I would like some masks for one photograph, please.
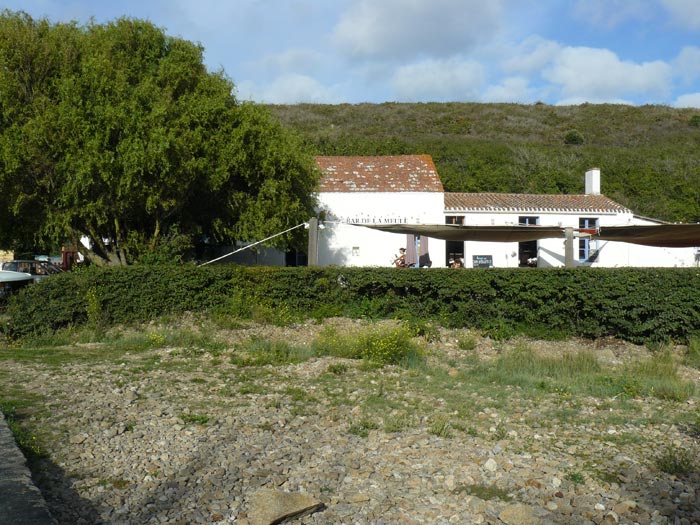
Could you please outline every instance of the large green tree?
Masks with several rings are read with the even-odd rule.
[[[52,24],[46,20],[34,20],[28,14],[5,11],[0,16],[0,247],[26,246],[49,247],[88,236],[93,246],[84,253],[98,264],[127,264],[155,249],[171,231],[222,243],[263,238],[306,220],[314,210],[313,194],[319,179],[311,156],[301,143],[261,106],[237,101],[233,84],[222,72],[209,73],[203,64],[202,47],[167,35],[149,22],[125,18],[103,25]],[[278,246],[291,240],[290,236],[276,239]]]

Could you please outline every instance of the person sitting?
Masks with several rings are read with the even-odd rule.
[[[404,268],[407,266],[406,259],[406,252],[405,248],[401,248],[399,249],[400,255],[394,258],[393,264],[398,268]]]

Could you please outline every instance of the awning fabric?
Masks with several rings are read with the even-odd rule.
[[[626,226],[613,226],[601,227],[599,233],[591,238],[598,238],[602,240],[624,242],[659,247],[700,247],[700,224],[660,224],[662,225]]]
[[[478,226],[413,224],[369,225],[362,224],[361,226],[393,233],[420,235],[439,239],[455,241],[484,241],[507,242],[517,242],[557,237],[564,237],[564,230],[559,227],[531,226]]]
[[[454,241],[520,242],[550,238],[565,238],[565,228],[560,227],[531,225],[497,226],[406,224],[374,225],[357,224],[357,225],[391,233],[420,235],[433,238]],[[642,226],[614,226],[602,227],[598,230],[574,230],[578,235],[600,240],[624,242],[657,247],[693,247],[700,246],[700,224],[662,224]]]

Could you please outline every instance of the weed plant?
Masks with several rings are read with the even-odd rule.
[[[472,335],[465,335],[467,336],[462,336],[457,339],[457,345],[459,349],[466,351],[472,351],[476,349],[477,345],[477,339]]]
[[[398,327],[386,331],[380,330],[376,330],[361,337],[358,342],[360,349],[360,355],[369,362],[381,365],[389,364],[402,365],[414,364],[421,359],[421,354],[420,350],[411,338],[411,333],[406,327]]]
[[[434,418],[429,428],[429,433],[436,436],[444,438],[451,438],[453,435],[452,430],[452,426],[448,417],[441,415]]]
[[[666,473],[673,475],[687,475],[699,468],[695,459],[697,454],[690,450],[674,445],[670,445],[665,447],[659,455],[655,459],[655,463],[658,469]]]

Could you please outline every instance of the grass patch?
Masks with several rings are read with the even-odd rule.
[[[683,365],[690,367],[700,370],[700,338],[694,337],[690,339],[683,357]]]
[[[566,474],[564,478],[569,481],[575,485],[585,484],[585,477],[581,472],[577,471],[571,471]]]
[[[350,433],[364,438],[368,437],[370,429],[371,430],[379,429],[379,425],[373,421],[368,419],[363,419],[359,421],[354,423],[349,426],[348,431]]]
[[[387,433],[396,433],[401,432],[411,427],[413,424],[412,418],[405,414],[389,415],[384,419],[383,430]]]
[[[495,485],[479,484],[461,484],[453,490],[453,494],[465,494],[473,496],[486,501],[493,500],[499,500],[505,502],[509,502],[513,499],[506,490],[500,488]]]
[[[335,363],[328,366],[327,372],[334,375],[338,376],[343,375],[348,371],[348,367],[346,364],[342,363]]]
[[[205,415],[193,413],[183,413],[178,417],[186,424],[206,425],[209,421],[209,417]]]
[[[600,398],[628,398],[655,397],[659,399],[675,401],[685,401],[695,393],[695,385],[691,382],[682,380],[678,374],[678,367],[670,352],[660,352],[647,359],[640,360],[612,371],[603,369],[593,354],[589,352],[579,352],[558,357],[540,356],[527,346],[519,345],[503,354],[493,363],[482,363],[477,366],[479,374],[487,382],[505,385],[515,385],[532,392],[537,390],[556,395],[564,401],[574,396],[592,396]]]
[[[315,339],[312,344],[315,354],[321,356],[330,356],[351,359],[358,359],[362,358],[360,349],[357,342],[357,335],[352,335],[340,334],[334,326],[329,326],[322,329],[320,333]]]
[[[13,436],[19,448],[28,462],[33,463],[40,459],[48,457],[48,453],[41,443],[35,432],[25,424],[21,423],[24,418],[22,413],[18,411],[16,404],[8,401],[4,401],[0,403],[0,411],[4,414],[7,425]]]
[[[240,366],[260,366],[271,365],[276,366],[302,363],[315,355],[313,348],[291,345],[284,341],[272,341],[264,338],[256,337],[252,337],[246,342],[235,348],[235,352],[231,357],[231,363]]]

